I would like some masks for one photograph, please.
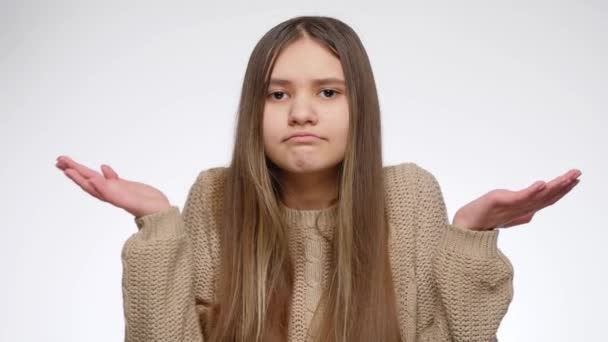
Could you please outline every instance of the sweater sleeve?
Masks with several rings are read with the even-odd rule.
[[[497,246],[499,230],[475,231],[455,226],[449,222],[445,202],[439,185],[435,177],[425,169],[419,168],[419,189],[419,255],[417,275],[419,282],[424,288],[418,289],[423,297],[426,293],[426,301],[419,303],[419,314],[430,318],[424,326],[419,325],[425,320],[419,320],[417,328],[418,340],[431,342],[442,341],[497,341],[497,330],[513,297],[513,281],[514,271],[511,263]]]
[[[129,237],[123,247],[121,255],[123,270],[122,288],[125,325],[125,342],[173,341],[194,342],[202,342],[204,339],[198,314],[195,305],[193,275],[193,248],[190,233],[193,228],[190,222],[185,222],[183,218],[188,216],[181,214],[177,206],[172,206],[165,210],[140,217],[133,218],[139,230]],[[196,188],[192,186],[184,207],[184,214],[194,209]]]

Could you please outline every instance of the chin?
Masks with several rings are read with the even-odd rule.
[[[280,167],[284,170],[291,173],[298,173],[302,174],[324,172],[335,168],[338,163],[327,162],[307,161],[303,161],[299,160],[297,161],[292,161],[285,163],[285,167]]]

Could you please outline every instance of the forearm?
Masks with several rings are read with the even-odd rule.
[[[150,341],[194,341],[199,342],[203,340],[198,317],[196,312],[192,281],[192,246],[184,229],[182,220],[176,206],[160,212],[135,219],[140,230],[127,240],[122,250],[123,274],[123,292],[125,323],[125,340],[129,342]]]

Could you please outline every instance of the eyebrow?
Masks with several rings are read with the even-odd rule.
[[[331,84],[340,84],[344,86],[345,85],[345,81],[343,79],[332,77],[328,78],[314,79],[312,81],[314,85]],[[276,78],[272,78],[270,81],[270,85],[289,85],[293,83],[290,80],[277,78]]]

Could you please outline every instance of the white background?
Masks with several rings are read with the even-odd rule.
[[[385,165],[412,161],[434,173],[441,185],[451,217],[463,205],[495,188],[519,190],[540,179],[548,181],[574,167],[582,170],[581,183],[557,203],[540,211],[528,225],[500,229],[499,246],[515,265],[514,298],[497,334],[501,341],[603,341],[608,318],[606,226],[608,95],[608,4],[604,1],[489,1],[393,2],[370,1],[359,4],[330,1],[274,2],[263,3],[147,1],[0,1],[0,132],[2,231],[0,254],[0,341],[120,341],[124,336],[120,254],[124,241],[137,230],[132,215],[86,194],[54,166],[56,157],[63,154],[98,170],[101,163],[109,163],[122,177],[157,186],[181,209],[191,184],[201,169],[229,164],[236,110],[246,64],[255,43],[274,25],[296,15],[327,15],[343,20],[359,34],[371,59],[381,101]]]

